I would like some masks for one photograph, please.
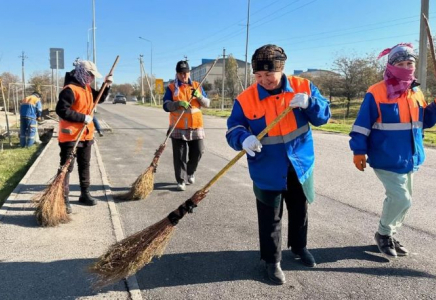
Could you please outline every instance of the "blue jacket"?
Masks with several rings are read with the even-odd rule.
[[[307,93],[309,97],[309,106],[305,109],[294,109],[269,132],[261,141],[263,147],[260,153],[256,153],[254,157],[247,155],[250,175],[258,189],[280,191],[286,190],[288,167],[292,164],[302,185],[312,174],[314,163],[314,152],[312,135],[309,123],[318,126],[327,123],[331,115],[329,103],[312,83],[306,79],[292,76],[287,77],[283,74],[282,81],[283,92],[277,95],[273,95],[256,83],[248,88],[235,100],[232,112],[227,122],[228,129],[226,136],[229,145],[234,149],[240,151],[244,140],[249,136],[258,134],[289,105],[295,93]]]
[[[33,94],[23,99],[20,106],[20,116],[22,117],[34,119],[41,117],[42,113],[42,107],[41,103],[40,98]]]
[[[423,143],[424,129],[432,127],[436,122],[436,106],[434,102],[429,105],[425,102],[424,97],[417,84],[413,83],[411,88],[396,99],[387,99],[386,84],[382,81],[370,87],[365,96],[351,132],[350,148],[355,154],[366,154],[371,167],[401,174],[405,174],[418,169],[425,159]]]

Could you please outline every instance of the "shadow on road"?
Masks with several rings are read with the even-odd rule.
[[[253,280],[263,282],[268,284],[263,266],[259,261],[259,251],[223,251],[221,252],[207,252],[172,254],[165,255],[145,267],[137,273],[138,281],[141,289],[151,289],[163,287],[219,282],[243,280]],[[335,272],[354,273],[358,273],[370,275],[376,275],[408,277],[436,278],[436,276],[425,272],[411,269],[390,267],[386,268],[386,263],[378,267],[356,267],[334,268],[323,267],[322,264],[343,259],[369,260],[364,251],[371,251],[373,246],[363,246],[361,247],[344,247],[342,251],[340,248],[316,249],[311,250],[315,257],[323,255],[322,252],[330,253],[336,253],[332,256],[328,255],[329,260],[319,258],[320,266],[313,268],[307,268],[298,261],[295,260],[289,250],[283,251],[282,269],[286,271]],[[339,258],[341,253],[349,253],[350,249],[353,254],[348,254],[348,258]],[[386,262],[386,260],[380,257],[377,259],[369,259],[373,262]],[[360,250],[361,254],[357,254]]]
[[[74,259],[70,260],[62,260],[45,263],[46,262],[0,262],[0,288],[2,300],[31,299],[76,299],[77,297],[90,296],[98,294],[101,295],[108,291],[125,291],[124,284],[125,283],[121,282],[97,292],[92,290],[91,286],[93,278],[91,274],[87,273],[86,269],[95,260],[87,259]]]

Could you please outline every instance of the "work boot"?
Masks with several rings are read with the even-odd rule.
[[[64,195],[64,199],[66,207],[66,210],[67,214],[71,214],[72,212],[72,208],[69,201],[69,197],[68,195]]]
[[[310,253],[306,247],[298,249],[291,249],[295,256],[300,258],[302,263],[307,266],[309,267],[313,267],[316,266],[316,263],[314,258],[311,253]]]
[[[266,267],[268,278],[274,283],[280,285],[284,284],[286,281],[285,276],[281,268],[280,263],[280,262],[276,263],[266,263]]]
[[[90,195],[89,190],[88,188],[82,188],[81,190],[81,194],[79,198],[79,202],[83,203],[84,204],[89,206],[93,206],[96,205],[98,200]]]
[[[195,177],[193,173],[192,175],[188,175],[188,179],[187,180],[189,184],[194,184],[195,182]]]
[[[186,186],[184,182],[180,183],[178,183],[177,186],[177,190],[180,191],[184,191],[186,190]]]
[[[397,256],[397,252],[395,248],[394,241],[394,240],[391,236],[387,235],[382,235],[377,232],[376,231],[375,238],[374,236],[377,245],[380,252],[385,255],[392,258],[396,258]]]
[[[399,241],[394,238],[392,238],[394,243],[394,246],[398,256],[408,256],[409,254],[408,248],[407,250]]]

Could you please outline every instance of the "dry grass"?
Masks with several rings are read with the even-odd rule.
[[[132,185],[130,190],[127,193],[113,196],[117,199],[124,200],[135,200],[144,199],[153,191],[154,185],[154,175],[155,169],[153,166],[149,166],[135,181]]]
[[[51,227],[56,226],[62,223],[66,223],[71,220],[66,211],[66,206],[64,200],[64,181],[66,174],[66,168],[65,171],[60,172],[48,187],[44,190],[42,194],[38,195],[33,199],[32,199],[36,207],[35,214],[38,224],[44,227]]]
[[[97,275],[97,279],[92,286],[96,289],[115,283],[134,274],[152,260],[155,256],[160,258],[164,252],[169,241],[174,233],[175,227],[167,217],[151,226],[128,237],[110,247],[106,254],[100,257],[98,261],[89,267],[89,271]]]

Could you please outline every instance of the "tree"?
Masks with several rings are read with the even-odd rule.
[[[212,84],[210,83],[206,80],[205,82],[204,80],[202,87],[206,93],[212,90]]]
[[[15,83],[20,82],[20,78],[17,76],[11,73],[7,72],[3,72],[0,76],[2,80],[2,84],[5,90],[4,93],[6,99],[2,99],[2,103],[5,107],[5,110],[10,110],[11,108],[10,103],[7,103],[7,100],[12,96],[8,96],[11,95],[12,91],[9,90],[10,86],[9,84],[11,83]]]
[[[341,85],[344,96],[348,99],[346,117],[350,116],[349,115],[350,103],[352,98],[364,94],[369,86],[380,80],[380,66],[377,61],[373,56],[370,55],[365,58],[348,57],[342,56],[337,58],[333,63],[333,69],[337,71],[341,76]]]
[[[225,89],[227,90],[229,98],[233,99],[238,95],[240,90],[239,87],[239,79],[237,74],[238,70],[238,65],[236,61],[232,55],[229,55],[227,61],[226,59],[225,72]]]

